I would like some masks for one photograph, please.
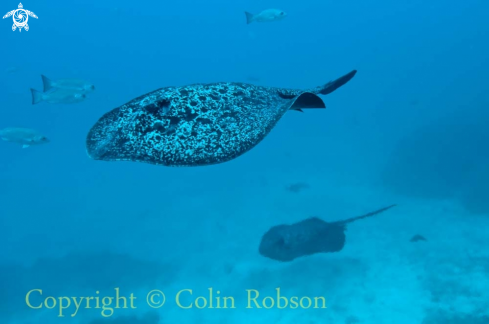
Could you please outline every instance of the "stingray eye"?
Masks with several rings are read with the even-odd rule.
[[[280,15],[284,15],[284,12],[281,12]]]
[[[286,238],[282,236],[283,237],[278,238],[276,242],[276,245],[282,248],[286,248]]]

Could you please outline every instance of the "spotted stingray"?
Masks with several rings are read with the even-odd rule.
[[[374,216],[397,205],[391,205],[389,206],[367,214],[340,221],[332,222],[326,222],[316,217],[312,217],[290,225],[286,224],[278,225],[269,229],[262,237],[259,248],[259,253],[263,256],[275,260],[283,262],[288,262],[298,258],[308,256],[319,253],[332,253],[341,251],[345,245],[346,239],[345,231],[347,225],[358,220]]]
[[[307,108],[326,108],[324,102],[318,95],[329,94],[349,81],[356,74],[355,70],[322,86],[307,90],[296,90],[259,86],[251,84],[226,82],[207,84],[197,84],[178,87],[166,87],[141,96],[107,113],[98,120],[88,133],[86,144],[88,155],[95,160],[116,161],[133,161],[168,166],[201,166],[222,163],[233,159],[250,150],[266,137],[285,113],[290,110],[300,111]]]

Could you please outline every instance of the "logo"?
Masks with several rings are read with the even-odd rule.
[[[20,33],[23,28],[27,31],[29,30],[29,27],[27,23],[28,21],[28,17],[30,16],[34,18],[39,19],[38,18],[33,12],[23,9],[23,5],[20,3],[18,7],[18,9],[10,11],[4,17],[3,15],[3,19],[13,16],[13,20],[14,24],[13,23],[12,30],[14,31],[18,28]]]

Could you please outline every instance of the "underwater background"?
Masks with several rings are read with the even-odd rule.
[[[489,45],[488,2],[483,0],[449,1],[289,1],[112,1],[23,1],[40,19],[29,19],[30,31],[11,31],[11,17],[0,22],[0,128],[24,127],[38,130],[51,140],[48,144],[26,148],[0,141],[0,323],[9,323],[245,323],[424,323],[489,323],[489,126]],[[130,162],[93,161],[86,155],[85,140],[90,127],[105,113],[137,97],[162,87],[222,81],[246,82],[266,86],[307,89],[340,77],[354,68],[359,72],[349,83],[323,98],[328,108],[287,113],[261,144],[234,160],[214,166],[175,168]],[[293,223],[315,215],[328,222],[360,215],[394,203],[399,205],[388,212],[348,226],[346,247],[339,253],[319,254],[284,263],[265,258],[257,252],[262,234],[275,225]],[[47,297],[113,296],[116,286],[124,296],[137,296],[137,309],[117,309],[106,318],[99,309],[80,309],[74,317],[74,305],[59,318],[59,308],[31,309],[26,304],[26,294],[32,289],[43,289],[42,297],[33,293],[32,304],[38,305]],[[71,105],[31,104],[30,88],[42,90],[41,74],[53,79],[73,78],[91,81],[97,89],[83,102]],[[274,296],[278,286],[284,296],[325,296],[327,309],[246,309],[246,289],[257,289],[262,296]],[[210,287],[236,299],[236,309],[183,309],[174,304],[174,296],[182,289],[193,289],[193,297],[207,296]],[[282,21],[246,24],[244,10],[255,13],[275,7],[288,13]],[[157,310],[146,305],[146,294],[155,288],[165,293],[168,302]],[[18,7],[17,1],[2,1],[0,8],[5,13]],[[426,241],[410,242],[414,235],[421,235]]]

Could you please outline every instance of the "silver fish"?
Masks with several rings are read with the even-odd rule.
[[[53,89],[62,89],[80,93],[87,93],[91,92],[95,90],[95,86],[87,81],[76,79],[63,79],[55,81],[52,80],[43,75],[41,75],[43,82],[44,88],[44,92],[47,92]]]
[[[34,89],[31,89],[32,99],[32,105],[37,104],[41,102],[45,102],[53,104],[68,104],[77,103],[82,101],[86,99],[86,95],[82,93],[79,93],[68,90],[58,89],[54,91],[48,92],[43,93]]]
[[[6,128],[0,131],[0,138],[4,141],[16,143],[21,144],[24,149],[32,145],[38,145],[48,143],[50,142],[48,138],[36,131],[31,129],[23,128],[16,128],[10,127],[12,128]]]
[[[255,15],[251,13],[247,12],[245,12],[246,17],[247,21],[247,25],[253,22],[271,22],[281,20],[287,16],[287,15],[284,11],[276,9],[267,9]]]

